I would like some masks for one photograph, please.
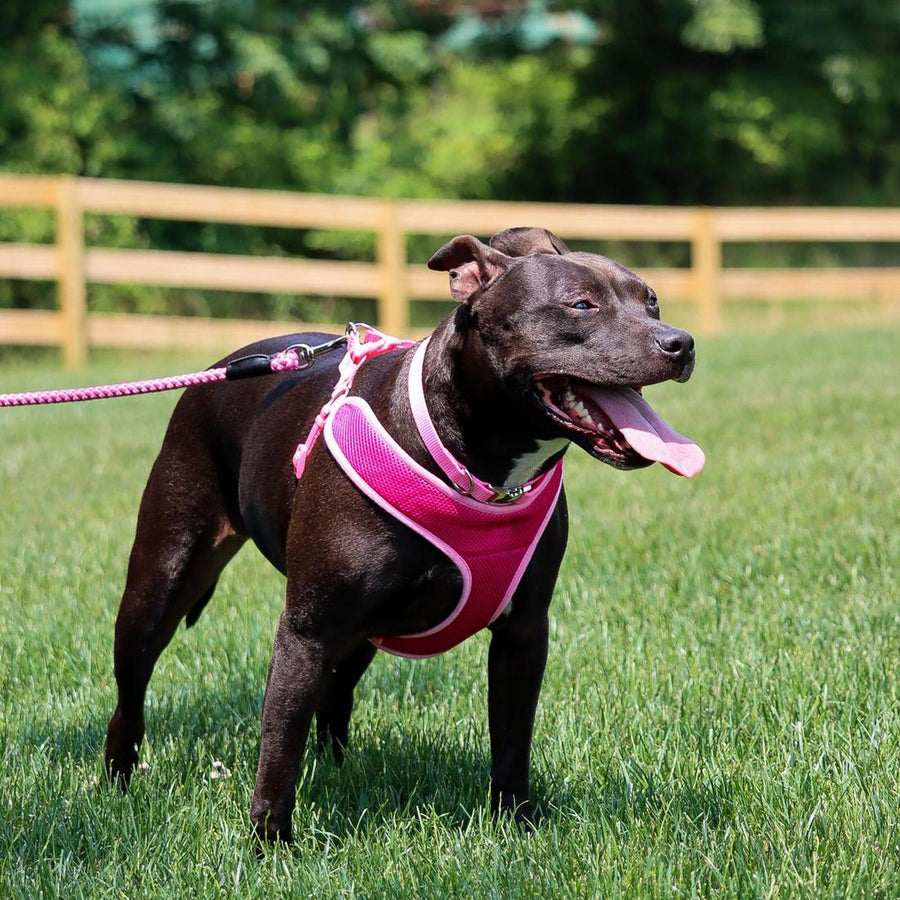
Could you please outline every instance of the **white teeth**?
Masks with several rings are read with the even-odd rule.
[[[570,391],[566,397],[566,406],[568,411],[575,415],[585,423],[592,426],[596,425],[590,413],[582,401],[577,399]]]
[[[598,427],[584,403],[574,393],[571,388],[567,388],[562,395],[560,399],[560,405],[562,409],[569,413],[572,418],[576,417],[589,426],[596,429]]]

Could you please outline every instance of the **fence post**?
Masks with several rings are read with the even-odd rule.
[[[406,295],[406,269],[407,261],[405,235],[400,226],[397,203],[387,200],[384,204],[381,226],[378,232],[377,260],[379,264],[381,281],[377,298],[377,311],[378,327],[387,334],[405,336],[409,329],[409,299]]]
[[[79,203],[77,178],[72,175],[60,176],[57,209],[57,245],[59,262],[58,277],[58,296],[63,332],[63,357],[66,369],[79,369],[87,363],[87,314],[85,272],[83,214]]]
[[[722,263],[721,243],[716,236],[714,214],[713,209],[703,208],[695,211],[692,233],[691,263],[693,272],[694,287],[698,308],[698,331],[707,334],[718,333],[721,329],[721,311],[720,274]]]

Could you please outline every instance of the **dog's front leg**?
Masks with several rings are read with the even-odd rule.
[[[269,841],[281,840],[289,842],[292,836],[291,823],[300,758],[304,751],[312,717],[323,680],[325,664],[325,650],[320,640],[299,632],[283,613],[277,629],[263,707],[260,755],[251,809],[251,820],[256,835]]]
[[[489,652],[489,724],[492,760],[491,773],[491,805],[494,812],[512,812],[518,822],[529,822],[531,811],[529,792],[530,752],[534,719],[547,655],[548,639],[548,622],[546,611],[519,619],[514,612],[508,620],[499,622],[494,626]]]

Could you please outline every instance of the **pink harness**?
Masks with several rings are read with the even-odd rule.
[[[337,464],[367,497],[442,551],[459,568],[463,583],[460,599],[451,614],[435,628],[414,635],[371,639],[379,648],[400,656],[425,657],[444,652],[493,622],[509,604],[556,506],[562,483],[562,462],[514,492],[502,491],[472,476],[443,446],[428,415],[422,384],[422,369],[427,340],[418,346],[409,372],[409,393],[414,417],[425,445],[455,487],[450,487],[414,461],[383,428],[368,403],[360,397],[347,397],[356,370],[369,357],[396,349],[412,346],[412,342],[394,339],[368,328],[349,334],[348,351],[340,367],[341,376],[331,398],[317,418],[307,441],[299,446],[294,458],[295,473],[299,479],[316,438],[323,430],[326,444]]]

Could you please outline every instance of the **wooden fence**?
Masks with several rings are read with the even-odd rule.
[[[696,330],[708,334],[721,330],[723,304],[753,298],[765,301],[810,297],[817,301],[871,298],[890,304],[900,298],[900,268],[844,268],[761,269],[722,268],[723,241],[900,241],[900,210],[847,208],[688,208],[457,201],[407,201],[70,177],[0,175],[0,207],[26,207],[56,210],[55,244],[0,243],[0,278],[57,281],[59,310],[0,310],[0,344],[61,345],[68,367],[83,366],[89,346],[148,348],[168,346],[231,346],[284,330],[286,323],[88,313],[86,284],[134,284],[347,297],[376,298],[378,326],[389,333],[409,334],[409,299],[447,299],[447,275],[407,264],[406,235],[472,233],[485,236],[513,225],[529,224],[547,227],[564,239],[689,242],[690,266],[639,270],[662,297],[694,303]],[[372,231],[377,237],[377,256],[373,263],[86,247],[83,216],[89,212],[163,219],[313,229]],[[307,323],[316,328],[341,326]]]

